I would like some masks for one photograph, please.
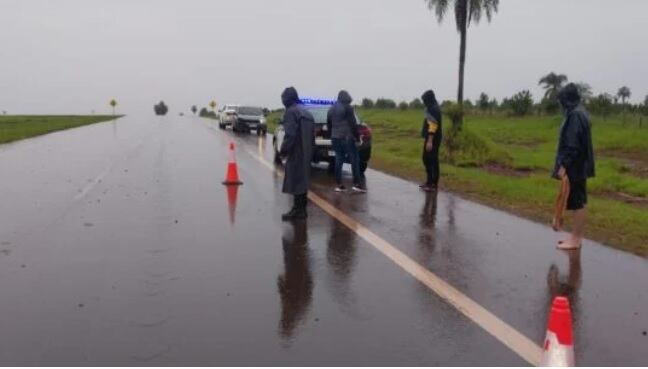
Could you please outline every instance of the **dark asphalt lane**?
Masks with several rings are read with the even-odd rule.
[[[232,135],[218,130],[213,122],[190,118],[126,118],[0,146],[0,328],[0,365],[68,364],[189,365],[525,365],[524,361],[341,224],[312,205],[307,223],[281,224],[278,215],[289,206],[289,198],[280,193],[281,179],[251,156],[270,154],[270,140],[237,136],[239,169],[244,184],[234,195],[221,185],[227,161],[226,145]],[[647,323],[646,260],[587,243],[579,259],[554,250],[550,229],[443,193],[435,199],[420,193],[412,184],[372,171],[368,173],[369,192],[366,196],[335,195],[325,171],[315,171],[315,191],[538,343],[543,340],[548,302],[559,291],[569,294],[574,305],[576,349],[578,364],[646,364]]]

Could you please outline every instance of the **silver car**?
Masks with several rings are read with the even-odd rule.
[[[225,104],[219,111],[219,127],[224,130],[228,126],[232,126],[236,118],[236,111],[239,105],[229,104]]]

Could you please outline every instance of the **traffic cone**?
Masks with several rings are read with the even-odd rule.
[[[221,182],[225,185],[241,185],[244,183],[239,180],[237,165],[235,157],[234,144],[233,142],[230,142],[229,148],[230,152],[230,156],[226,176],[225,181]]]
[[[235,222],[237,198],[239,186],[227,186],[226,189],[227,193],[228,205],[230,224],[233,226]]]
[[[543,347],[544,351],[540,366],[549,367],[569,367],[575,365],[572,330],[572,320],[569,302],[566,297],[558,296],[553,301],[549,318],[546,336]]]

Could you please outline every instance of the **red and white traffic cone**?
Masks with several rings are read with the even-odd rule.
[[[544,351],[540,366],[549,367],[569,367],[575,365],[574,351],[572,329],[572,319],[569,302],[566,297],[558,296],[553,301],[549,318],[546,336],[543,347]]]
[[[230,156],[225,180],[222,183],[225,185],[241,185],[244,183],[239,180],[237,165],[235,155],[235,151],[234,143],[230,142],[229,148],[230,152]]]

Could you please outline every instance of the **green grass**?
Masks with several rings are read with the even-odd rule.
[[[446,146],[442,151],[442,186],[447,190],[462,194],[477,201],[546,223],[550,221],[558,183],[549,177],[552,168],[561,117],[526,117],[522,118],[479,116],[469,116],[458,139],[459,148],[451,162]],[[640,201],[648,198],[648,176],[636,174],[637,167],[648,171],[648,127],[640,127],[636,124],[624,124],[620,117],[603,119],[593,117],[592,122],[594,143],[597,154],[597,176],[588,183],[591,194],[589,206],[588,236],[617,248],[648,257],[648,203]],[[372,167],[386,172],[417,181],[423,180],[424,172],[421,162],[422,141],[419,137],[422,114],[419,110],[360,110],[359,115],[370,124],[374,133]],[[629,195],[639,202],[631,204],[621,200],[619,195]],[[449,119],[445,119],[447,132],[449,127]],[[630,159],[633,166],[627,164]]]
[[[119,116],[102,115],[92,116],[69,116],[23,115],[18,116],[0,116],[0,144],[28,138],[53,132],[114,119],[121,117]]]

